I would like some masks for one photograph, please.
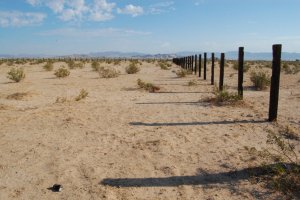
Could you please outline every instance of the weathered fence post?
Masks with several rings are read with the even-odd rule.
[[[279,96],[279,92],[280,78],[281,58],[282,45],[280,44],[275,44],[277,45],[273,45],[273,52],[272,71],[271,83],[270,94],[269,113],[269,120],[270,122],[278,120],[277,119],[278,104]]]
[[[193,72],[194,68],[193,70],[194,62],[194,56],[191,56],[191,70],[192,74]]]
[[[202,56],[203,55],[199,54],[199,77],[201,77],[201,70],[202,60]]]
[[[211,60],[212,64],[211,69],[211,85],[214,85],[214,59],[215,61],[214,53],[212,53],[211,56]]]
[[[197,75],[197,55],[195,55],[195,63],[194,67],[195,75]]]
[[[204,80],[206,80],[206,67],[207,57],[207,53],[204,53]]]
[[[219,87],[219,91],[223,91],[224,77],[224,70],[225,58],[225,54],[223,53],[221,53],[220,68],[220,72]]]
[[[238,64],[238,94],[241,99],[243,99],[243,79],[244,63],[244,47],[240,47],[239,49]]]

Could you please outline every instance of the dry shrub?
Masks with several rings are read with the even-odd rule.
[[[70,75],[70,71],[67,69],[63,67],[60,67],[59,69],[55,71],[54,75],[59,78],[63,78],[69,76]]]
[[[282,193],[288,197],[287,199],[296,199],[300,197],[299,189],[300,187],[300,162],[295,149],[295,142],[294,144],[289,140],[283,138],[280,132],[275,132],[271,130],[267,130],[268,133],[267,138],[267,147],[262,149],[261,151],[256,150],[254,147],[250,148],[246,148],[251,156],[255,155],[263,162],[262,167],[267,172],[265,176],[259,178],[257,182],[263,182],[274,190]],[[273,162],[275,164],[269,165],[264,164],[269,162]]]
[[[48,62],[42,67],[47,71],[52,71],[54,67],[52,62]]]
[[[94,71],[98,71],[100,68],[100,63],[96,61],[93,61],[91,65],[91,66],[93,70]]]
[[[125,70],[127,74],[134,74],[140,71],[140,69],[135,62],[131,62],[129,65],[130,66],[127,66]]]
[[[188,86],[193,86],[197,85],[197,80],[191,80],[188,82]]]
[[[222,91],[217,87],[215,87],[214,90],[214,97],[210,97],[202,100],[202,102],[206,102],[221,106],[222,105],[235,105],[239,103],[242,103],[242,98],[236,93],[228,92],[225,86]]]
[[[186,77],[188,75],[188,71],[185,69],[181,69],[177,71],[176,70],[176,75],[180,78]]]
[[[140,79],[138,79],[137,82],[138,86],[143,89],[145,90],[153,93],[160,90],[160,88],[151,83],[147,83],[143,81]]]
[[[84,89],[81,89],[80,93],[75,99],[75,101],[79,101],[86,98],[87,97],[89,93]]]
[[[270,74],[269,76],[268,73],[264,71],[260,71],[256,72],[254,71],[252,72],[251,72],[250,76],[250,80],[252,81],[254,85],[257,90],[262,90],[266,89],[270,84],[271,80]]]
[[[119,76],[119,72],[115,69],[114,68],[110,68],[100,67],[98,70],[99,76],[102,78],[114,78]]]
[[[25,78],[25,73],[23,68],[12,68],[7,74],[9,75],[6,77],[16,82],[19,82]]]

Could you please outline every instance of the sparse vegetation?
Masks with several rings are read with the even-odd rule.
[[[93,61],[91,65],[91,66],[93,70],[94,71],[98,71],[100,68],[100,63],[96,61]]]
[[[80,93],[75,99],[75,101],[79,101],[86,98],[87,97],[89,93],[84,89],[81,89]]]
[[[52,71],[54,67],[52,62],[48,62],[42,67],[47,71]]]
[[[250,68],[250,64],[246,63],[244,63],[243,70],[243,72],[247,72]],[[237,62],[233,62],[233,66],[232,64],[233,69],[238,70],[238,63]]]
[[[188,86],[193,86],[197,85],[197,80],[191,80],[188,82]]]
[[[257,71],[259,72],[252,71],[250,75],[250,79],[253,83],[257,90],[263,90],[265,89],[270,85],[271,79],[270,75],[266,74],[268,73],[264,71]]]
[[[138,79],[137,82],[138,86],[143,89],[150,92],[155,92],[160,90],[160,88],[151,83],[147,83],[143,81],[140,79]]]
[[[127,66],[125,70],[127,74],[134,74],[140,71],[140,69],[137,65],[136,62],[132,62],[128,65],[130,66]]]
[[[268,134],[267,139],[267,143],[268,147],[264,148],[260,151],[253,147],[251,148],[245,147],[251,156],[259,157],[262,162],[263,160],[262,166],[268,173],[257,181],[263,181],[270,187],[275,190],[281,192],[288,197],[290,197],[286,199],[292,199],[293,195],[299,191],[300,185],[300,166],[299,159],[295,150],[295,146],[289,139],[284,139],[280,133],[280,131],[277,133],[271,130],[267,130]],[[265,162],[273,162],[274,164],[270,165],[266,165]]]
[[[54,75],[59,78],[63,78],[69,76],[70,75],[70,71],[67,69],[63,67],[60,67],[59,69],[55,71]]]
[[[176,71],[176,75],[180,78],[186,77],[187,75],[191,73],[192,72],[187,71],[189,70],[183,69],[179,69],[181,70]]]
[[[6,77],[16,82],[19,82],[25,78],[25,73],[23,68],[11,68],[11,69],[7,74],[9,75]]]
[[[119,72],[115,69],[114,68],[100,67],[98,70],[99,76],[102,78],[114,78],[119,76]]]
[[[162,70],[169,70],[172,65],[173,64],[171,64],[166,61],[160,61],[159,60],[158,65]]]

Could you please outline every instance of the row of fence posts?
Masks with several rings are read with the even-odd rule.
[[[271,122],[277,120],[278,105],[279,95],[280,71],[281,65],[281,58],[282,44],[275,44],[272,49],[273,51],[272,72],[270,92],[269,111],[269,116],[268,120]],[[174,58],[173,61],[176,64],[180,66],[184,69],[191,71],[196,75],[200,77],[202,76],[202,56],[201,54],[197,55],[190,56],[178,58]],[[243,90],[244,68],[244,47],[239,47],[238,56],[238,94],[242,100],[243,98]],[[224,75],[225,57],[225,53],[221,53],[220,60],[219,88],[220,91],[223,91],[224,87]],[[214,85],[215,58],[215,54],[213,52],[211,55],[211,85]],[[207,53],[204,53],[203,64],[203,79],[206,80],[208,75],[206,73],[207,69]]]

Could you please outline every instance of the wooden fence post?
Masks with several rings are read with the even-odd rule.
[[[270,122],[278,120],[277,119],[278,104],[279,96],[279,92],[280,78],[281,58],[282,45],[278,44],[274,45],[273,46],[273,52],[272,71],[271,83],[270,94],[269,113],[269,120]]]
[[[204,53],[204,80],[206,80],[206,67],[207,57],[207,53]]]
[[[221,53],[220,68],[220,72],[219,87],[219,91],[223,91],[224,79],[224,70],[225,58],[225,54],[223,53]]]
[[[201,77],[201,69],[202,65],[201,67],[202,63],[202,56],[203,55],[199,54],[199,77]]]
[[[197,55],[195,55],[195,63],[194,67],[195,75],[197,75]]]
[[[192,74],[193,72],[194,68],[193,70],[194,62],[194,56],[191,56],[191,70]]]
[[[238,94],[241,99],[243,99],[243,82],[244,60],[244,47],[240,47],[239,49],[238,64]]]
[[[211,58],[212,63],[211,70],[211,85],[214,85],[214,59],[215,61],[214,53],[212,53]]]

